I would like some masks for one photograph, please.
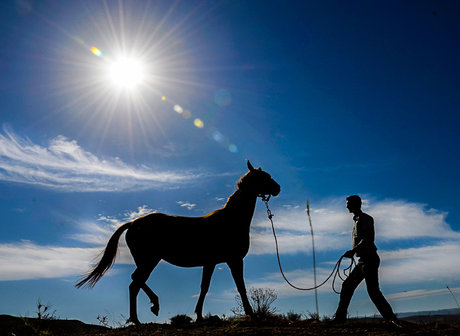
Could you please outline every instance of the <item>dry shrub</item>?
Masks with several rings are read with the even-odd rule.
[[[277,297],[275,290],[268,288],[257,288],[251,287],[248,291],[248,298],[254,313],[257,318],[268,318],[273,317],[276,311],[276,307],[273,307],[273,304]],[[235,299],[237,303],[237,307],[232,308],[231,311],[237,316],[241,316],[245,315],[244,309],[240,295],[236,295]]]
[[[193,320],[192,318],[187,315],[183,314],[178,314],[180,315],[176,315],[170,318],[170,324],[175,327],[182,327],[191,324],[191,323]]]

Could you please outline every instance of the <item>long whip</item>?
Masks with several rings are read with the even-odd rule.
[[[460,309],[460,306],[455,296],[451,290],[448,285],[446,287],[451,294],[455,301],[458,308]]]
[[[315,296],[315,300],[317,317],[319,318],[319,309],[318,298],[317,287],[316,264],[315,246],[314,241],[314,236],[313,227],[310,214],[309,200],[307,200],[306,206],[307,212],[311,233],[312,242],[313,260],[314,276]]]

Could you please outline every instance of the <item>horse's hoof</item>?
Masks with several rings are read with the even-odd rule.
[[[150,308],[151,311],[154,315],[158,316],[159,312],[159,307],[158,305],[154,305]]]
[[[207,322],[213,323],[217,323],[222,322],[222,319],[217,315],[209,315],[206,319]]]

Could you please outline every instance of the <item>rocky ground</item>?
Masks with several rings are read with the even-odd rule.
[[[138,327],[132,326],[121,328],[110,328],[94,325],[87,325],[82,322],[73,320],[40,320],[29,318],[21,318],[4,315],[0,317],[0,336],[46,335],[55,336],[59,335],[100,336],[148,336],[203,335],[276,335],[300,336],[317,335],[373,335],[378,336],[401,335],[460,335],[460,316],[432,316],[408,318],[404,319],[402,328],[379,319],[353,319],[345,324],[335,324],[329,321],[304,320],[296,322],[290,322],[285,319],[275,319],[260,321],[250,321],[246,319],[235,319],[223,321],[209,321],[201,323],[193,323],[173,326],[169,324],[144,324]]]

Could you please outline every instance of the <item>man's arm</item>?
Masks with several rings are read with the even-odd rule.
[[[365,239],[361,239],[356,245],[353,249],[349,250],[344,253],[343,257],[350,258],[351,258],[357,253],[358,253],[363,250],[366,246],[366,241]]]

